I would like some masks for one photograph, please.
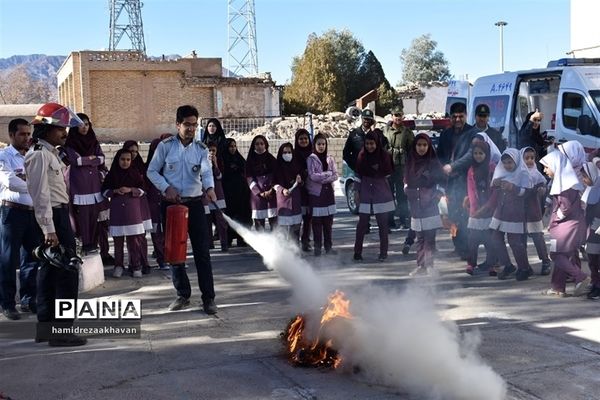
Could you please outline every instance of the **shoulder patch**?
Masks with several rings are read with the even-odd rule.
[[[163,143],[167,143],[176,139],[176,136],[172,136],[167,138],[166,138],[161,141]]]
[[[196,141],[194,142],[198,145],[203,149],[207,149],[207,146],[201,141]]]

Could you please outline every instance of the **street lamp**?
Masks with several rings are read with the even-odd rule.
[[[503,30],[504,26],[508,25],[508,23],[504,21],[499,21],[494,24],[494,25],[500,28],[500,61],[501,71],[504,72],[504,65],[503,36]]]

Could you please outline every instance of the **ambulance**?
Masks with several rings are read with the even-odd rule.
[[[468,110],[474,110],[477,105],[483,103],[490,107],[490,116],[489,125],[500,130],[510,147],[519,147],[518,134],[527,114],[537,109],[545,115],[541,123],[541,131],[547,131],[547,136],[555,138],[555,144],[575,139],[589,149],[600,148],[600,59],[565,58],[549,62],[546,68],[504,73],[481,77],[476,80],[471,91],[471,97]],[[468,123],[474,124],[475,113],[469,112]]]

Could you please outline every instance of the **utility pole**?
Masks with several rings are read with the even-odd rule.
[[[117,46],[125,33],[128,36],[132,46],[130,50],[135,50],[140,52],[145,56],[146,50],[144,38],[141,10],[142,4],[140,0],[109,0],[110,16],[110,22],[109,27],[110,31],[109,44],[109,50],[113,51],[117,50]],[[119,18],[124,11],[128,16],[128,21],[124,15],[119,23]]]
[[[499,21],[494,24],[494,25],[500,28],[500,62],[501,72],[504,72],[504,53],[503,34],[503,30],[504,26],[508,25],[508,23],[504,21]]]
[[[254,0],[228,0],[228,62],[227,67],[229,76],[234,75],[243,74],[247,76],[254,76],[258,75],[258,65],[255,12]]]

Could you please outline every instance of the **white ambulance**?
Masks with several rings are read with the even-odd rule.
[[[473,124],[475,115],[472,111],[478,104],[485,103],[490,107],[490,118],[489,125],[500,130],[511,147],[518,147],[518,133],[527,114],[537,109],[545,115],[541,125],[541,131],[547,131],[548,136],[554,137],[557,143],[572,140],[578,140],[587,148],[600,148],[600,130],[598,122],[600,121],[600,59],[580,59],[572,58],[548,62],[547,68],[505,73],[481,77],[475,81],[469,106],[469,123]]]

